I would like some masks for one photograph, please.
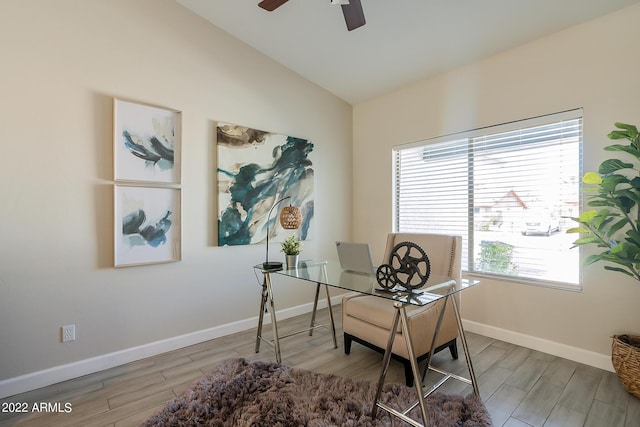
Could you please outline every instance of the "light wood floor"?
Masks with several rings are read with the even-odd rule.
[[[614,374],[564,359],[474,334],[467,334],[482,397],[492,416],[495,426],[547,426],[640,427],[640,401],[624,391]],[[255,354],[255,329],[178,350],[4,399],[0,403],[27,402],[30,409],[34,403],[45,402],[71,404],[71,413],[42,414],[34,413],[20,415],[0,413],[0,426],[137,426],[166,402],[184,390],[199,377],[215,368],[224,359],[238,357],[275,361],[272,349],[263,343],[260,353]],[[343,354],[340,330],[339,348],[334,349],[328,330],[317,330],[313,337],[303,334],[282,340],[283,364],[323,373],[377,380],[382,356],[354,342],[350,356]],[[441,352],[433,360],[434,365],[466,376],[466,364],[460,347],[460,359],[453,361],[448,351]],[[308,322],[308,315],[279,322],[280,335],[303,328]],[[397,382],[405,381],[401,365],[393,361],[386,380]],[[448,381],[442,390],[449,393],[470,393],[470,387],[455,381]],[[326,322],[328,318],[326,309],[319,312],[319,319]],[[336,310],[336,319],[340,319],[339,305]]]

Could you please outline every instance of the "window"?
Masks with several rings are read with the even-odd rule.
[[[394,229],[398,232],[426,232],[455,234],[463,236],[463,270],[470,273],[492,275],[519,281],[576,289],[580,284],[579,250],[570,248],[576,236],[563,232],[572,225],[569,217],[579,216],[582,139],[582,110],[564,112],[394,147]]]

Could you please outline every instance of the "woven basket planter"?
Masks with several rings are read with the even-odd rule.
[[[622,384],[627,391],[636,397],[640,399],[640,336],[626,335],[618,335],[613,337],[612,348],[612,362],[615,370]]]

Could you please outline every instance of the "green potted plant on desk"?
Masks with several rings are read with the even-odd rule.
[[[286,256],[286,265],[288,269],[296,268],[298,263],[299,255],[301,251],[302,247],[302,242],[296,240],[295,235],[293,234],[281,243],[282,251]]]
[[[594,245],[599,249],[599,253],[587,257],[583,262],[585,266],[600,261],[608,262],[604,269],[621,273],[640,281],[640,134],[636,126],[616,122],[616,129],[607,136],[613,140],[628,140],[627,144],[616,144],[605,147],[606,151],[622,152],[633,158],[631,163],[618,159],[608,159],[600,164],[598,172],[587,172],[582,179],[588,193],[588,206],[595,208],[580,214],[579,218],[571,218],[580,225],[566,231],[569,233],[582,233],[581,237],[574,242],[575,247],[585,245]],[[640,399],[640,336],[621,335],[613,337],[612,352],[612,361],[617,374],[626,390]]]

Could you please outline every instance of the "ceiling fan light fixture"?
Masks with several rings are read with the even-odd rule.
[[[361,0],[330,0],[332,5],[340,5],[342,9],[343,14],[348,31],[351,31],[362,26],[366,23],[361,3]],[[284,4],[288,2],[288,0],[263,0],[257,5],[261,8],[270,12],[273,11]]]

